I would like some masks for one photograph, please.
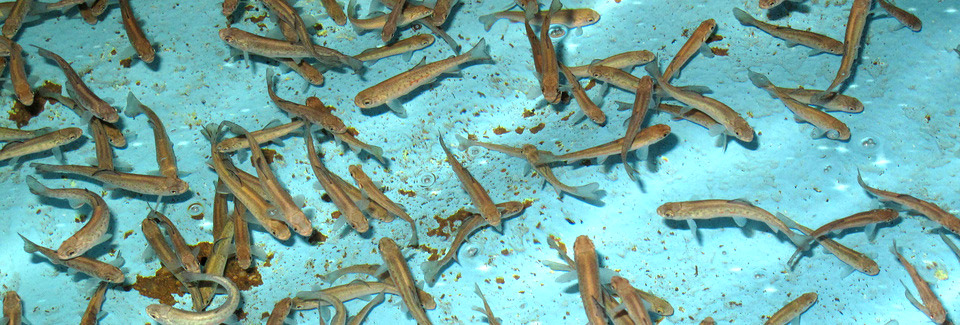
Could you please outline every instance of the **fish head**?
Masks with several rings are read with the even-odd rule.
[[[234,28],[227,27],[229,28],[224,28],[219,31],[219,37],[224,41],[229,44],[235,43],[235,39],[233,35]]]
[[[600,18],[600,14],[593,10],[578,10],[574,18],[574,22],[575,22],[574,26],[584,26],[593,24],[597,22]]]
[[[419,45],[425,47],[431,45],[435,42],[435,38],[433,35],[427,34],[420,34],[419,41]]]
[[[679,213],[682,207],[680,202],[670,202],[664,204],[657,208],[657,214],[664,218],[670,219],[674,218],[679,217]]]
[[[754,130],[746,123],[744,122],[740,125],[736,125],[733,129],[733,135],[738,139],[744,142],[748,143],[753,141],[754,137]]]
[[[63,142],[66,143],[76,140],[81,137],[83,133],[82,129],[74,127],[69,128],[63,129]]]
[[[65,260],[74,258],[78,256],[84,252],[82,248],[83,245],[74,237],[70,237],[61,244],[56,253],[58,259]]]
[[[759,3],[759,7],[762,9],[769,9],[778,5],[784,1],[785,0],[760,0]]]
[[[175,177],[172,177],[168,179],[166,188],[167,194],[172,196],[182,194],[189,190],[189,184],[179,178]]]
[[[549,86],[551,87],[541,87],[542,92],[545,100],[551,103],[559,103],[561,98],[561,92],[558,87]]]
[[[150,317],[156,321],[161,324],[166,324],[170,323],[169,315],[172,307],[166,305],[160,304],[153,304],[146,307],[146,312]]]
[[[347,127],[346,126],[341,119],[331,114],[325,114],[321,121],[323,128],[332,132],[337,133],[343,133],[347,131]]]
[[[358,94],[355,98],[355,105],[363,109],[370,108],[378,106],[383,103],[377,101],[371,96],[364,91]]]

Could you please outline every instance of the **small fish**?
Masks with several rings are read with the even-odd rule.
[[[276,17],[278,24],[285,38],[291,42],[298,43],[313,57],[322,60],[323,55],[320,54],[319,47],[314,44],[311,37],[311,33],[307,31],[307,29],[298,11],[286,0],[260,0]]]
[[[406,116],[405,109],[395,100],[425,84],[432,82],[441,74],[456,71],[459,65],[469,62],[481,60],[490,60],[491,58],[488,52],[488,47],[484,39],[481,39],[473,49],[463,54],[427,64],[421,65],[383,81],[358,93],[354,102],[357,106],[363,109],[371,108],[386,104],[392,110],[401,116]]]
[[[830,115],[824,112],[806,105],[783,93],[777,92],[777,88],[771,83],[767,77],[761,74],[748,70],[749,78],[754,85],[769,92],[773,96],[781,100],[784,104],[794,115],[794,119],[798,122],[807,122],[816,127],[815,131],[811,134],[812,139],[825,135],[828,139],[844,141],[849,140],[850,136],[850,131],[846,124]]]
[[[657,214],[666,219],[673,220],[691,220],[691,228],[695,231],[693,220],[702,219],[709,219],[721,217],[733,217],[738,226],[744,227],[747,219],[759,221],[764,223],[774,230],[782,232],[798,247],[805,249],[810,241],[810,236],[794,233],[782,219],[789,219],[782,215],[778,217],[763,209],[741,200],[714,200],[704,200],[666,203],[657,208]]]
[[[651,325],[653,324],[644,305],[644,301],[640,296],[637,290],[631,285],[629,281],[622,277],[618,276],[613,276],[611,279],[611,286],[617,293],[621,300],[621,303],[632,321],[638,325]]]
[[[304,140],[307,144],[308,158],[317,180],[339,210],[341,215],[337,222],[338,224],[344,222],[359,233],[365,233],[370,229],[369,222],[357,206],[355,202],[351,199],[343,188],[334,179],[333,173],[328,170],[318,156],[314,144],[311,129],[311,124],[305,124]],[[334,229],[340,229],[336,225]]]
[[[41,135],[50,131],[50,128],[44,128],[33,130],[26,130],[16,129],[12,128],[0,127],[0,141],[21,141],[33,138]]]
[[[99,21],[99,17],[104,13],[111,0],[85,0],[85,2],[79,4],[78,8],[82,17],[84,21],[91,25],[95,25]]]
[[[306,49],[303,45],[283,40],[269,38],[256,35],[236,28],[228,27],[220,30],[219,35],[222,40],[232,47],[244,52],[272,58],[284,58],[299,59],[309,57],[314,57],[322,63],[327,65],[340,66],[346,66],[355,71],[359,71],[363,69],[362,62],[335,50],[317,45],[312,45],[313,51],[319,54],[315,55]]]
[[[602,297],[601,293],[600,274],[596,252],[594,244],[587,236],[582,235],[576,238],[574,245],[574,259],[579,289],[584,309],[589,323],[593,325],[607,324],[604,314],[600,307],[596,302],[601,301]]]
[[[234,203],[234,212],[232,216],[233,224],[235,228],[234,235],[235,257],[240,268],[245,270],[250,268],[253,264],[252,259],[251,244],[249,226],[244,217],[246,213],[246,209],[242,202],[236,201]]]
[[[570,70],[570,69],[561,63],[559,63],[560,70],[564,75],[579,106],[583,114],[593,122],[599,125],[604,125],[607,119],[606,116],[600,108],[587,94],[574,74]]]
[[[151,207],[147,218],[154,220],[159,225],[163,225],[167,232],[168,236],[185,271],[193,273],[198,273],[201,271],[197,257],[193,252],[191,247],[186,242],[179,230],[172,221],[163,214]]]
[[[10,79],[13,85],[14,91],[18,99],[23,105],[28,106],[32,105],[34,100],[34,95],[27,77],[24,67],[24,61],[22,54],[22,49],[17,43],[10,41],[10,50],[9,71]]]
[[[491,325],[500,325],[501,323],[499,319],[494,315],[492,310],[487,302],[485,297],[481,291],[479,285],[475,283],[475,293],[480,297],[484,307],[473,307],[474,310],[483,313],[487,320],[487,323]]]
[[[922,23],[920,19],[907,11],[895,6],[888,1],[884,0],[876,0],[882,9],[912,31],[919,32],[922,28]]]
[[[557,12],[561,7],[559,0],[553,0],[549,10],[544,17],[541,23],[540,30],[539,43],[541,59],[541,65],[538,77],[540,82],[541,90],[545,100],[550,103],[555,104],[559,103],[561,99],[561,92],[559,88],[559,77],[557,53],[554,47],[552,39],[549,34],[551,19],[551,15]]]
[[[127,105],[124,113],[129,117],[134,117],[142,113],[147,116],[154,133],[156,156],[156,160],[159,166],[160,174],[166,177],[173,178],[179,177],[177,163],[172,144],[167,133],[163,123],[153,110],[141,103],[131,91],[127,97]]]
[[[327,14],[337,25],[342,26],[346,25],[348,20],[346,15],[343,9],[339,3],[335,0],[321,0],[321,4],[322,4]]]
[[[882,201],[890,201],[901,205],[905,207],[918,212],[956,234],[960,234],[960,219],[941,208],[936,204],[916,198],[906,194],[901,194],[870,187],[864,183],[858,169],[858,184],[868,192]]]
[[[19,295],[15,291],[11,290],[4,294],[2,311],[3,315],[4,324],[9,325],[20,325],[22,322],[22,301]]]
[[[135,16],[130,6],[130,0],[119,0],[119,3],[121,11],[121,19],[128,38],[132,46],[142,61],[148,63],[152,63],[155,58],[155,50],[147,38]]]
[[[648,292],[641,290],[637,289],[636,292],[645,303],[650,305],[651,310],[662,316],[670,316],[674,314],[674,309],[672,305],[667,301]]]
[[[687,107],[662,103],[654,107],[653,109],[673,115],[673,120],[687,120],[703,127],[709,130],[722,126],[707,114]]]
[[[526,156],[521,148],[514,147],[498,144],[467,139],[457,134],[458,148],[462,151],[466,151],[469,147],[478,146],[491,150],[503,153],[518,158],[526,158]],[[547,151],[539,150],[538,153],[540,160],[536,164],[544,164],[556,161],[557,160],[553,153]]]
[[[223,304],[211,310],[203,311],[190,311],[178,309],[168,305],[160,304],[153,304],[146,307],[146,313],[153,319],[162,324],[216,324],[225,321],[236,311],[239,306],[240,300],[240,292],[236,285],[229,279],[221,276],[207,274],[187,273],[183,276],[188,282],[205,281],[213,282],[221,286],[227,290],[227,297]]]
[[[385,299],[385,293],[381,292],[367,303],[361,310],[356,313],[356,315],[351,318],[348,324],[351,325],[359,325],[363,323],[372,309],[382,303]]]
[[[589,68],[594,65],[598,65],[618,69],[629,70],[636,66],[648,63],[656,59],[656,55],[651,52],[646,50],[641,50],[637,51],[630,51],[614,55],[604,59],[598,60],[586,65],[569,67],[570,71],[578,78],[583,78],[590,77]]]
[[[37,89],[37,95],[53,100],[69,108],[82,118],[86,117],[88,122],[95,117],[87,109],[81,106],[74,100],[59,93],[54,93],[45,87],[41,87]],[[121,148],[126,147],[127,143],[125,136],[119,128],[115,124],[106,122],[101,120],[110,144],[115,148]]]
[[[360,34],[368,30],[383,29],[386,24],[388,16],[387,14],[381,13],[362,19],[357,17],[356,0],[350,0],[347,9],[347,17],[357,33]],[[400,17],[397,22],[397,27],[404,27],[418,20],[428,17],[433,13],[433,9],[429,7],[417,5],[408,5],[403,10]]]
[[[537,164],[543,160],[539,155],[539,150],[534,146],[530,144],[524,144],[521,149],[526,159],[537,173],[553,186],[556,191],[558,196],[562,196],[563,192],[574,196],[579,197],[588,201],[599,201],[605,193],[599,189],[599,184],[595,182],[578,186],[571,186],[561,182],[553,173],[552,168],[546,164]]]
[[[63,156],[60,147],[78,140],[82,135],[82,130],[75,127],[70,127],[46,133],[20,142],[10,142],[0,149],[0,161],[17,158],[19,157],[52,149],[55,155],[62,159]]]
[[[447,159],[446,159],[460,181],[463,187],[470,197],[473,204],[488,223],[496,229],[500,229],[502,216],[486,190],[457,159],[448,148],[441,135],[439,141]]]
[[[525,20],[523,23],[526,37],[530,46],[533,60],[533,64],[537,78],[540,78],[543,72],[542,70],[543,66],[542,62],[543,60],[542,49],[540,45],[539,37],[534,31],[529,20]]]
[[[6,15],[2,29],[0,31],[4,37],[12,39],[16,36],[22,25],[26,17],[35,6],[34,0],[16,0],[10,10]]]
[[[76,165],[54,165],[35,163],[29,165],[34,168],[40,173],[56,173],[76,175],[94,179],[104,183],[108,187],[121,188],[133,192],[142,194],[164,196],[173,196],[183,194],[189,190],[189,185],[181,179],[169,177],[128,173],[115,171],[102,170],[96,167]]]
[[[213,239],[214,243],[210,254],[204,266],[204,271],[205,275],[216,276],[223,276],[225,271],[228,259],[234,249],[231,242],[235,235],[235,228],[231,221],[228,221],[221,230],[221,232],[214,234]],[[215,284],[199,284],[200,295],[201,299],[199,306],[195,306],[195,310],[200,311],[206,309],[213,300],[217,288]],[[182,278],[184,283],[195,282],[186,276],[192,273],[183,272]],[[229,296],[227,302],[231,301]]]
[[[846,229],[866,226],[869,229],[871,225],[890,221],[898,218],[899,214],[896,210],[890,209],[875,209],[854,214],[828,223],[818,228],[809,235],[814,238],[819,238],[828,235],[829,233],[836,232]],[[866,230],[867,234],[873,231]]]
[[[714,32],[716,28],[716,23],[714,19],[707,19],[701,23],[684,44],[671,61],[662,74],[662,78],[658,77],[658,79],[662,79],[660,83],[669,83],[672,79],[687,62],[698,52],[702,52],[706,55],[711,55],[709,50],[706,46],[706,41]]]
[[[180,271],[184,268],[182,263],[168,243],[159,226],[157,220],[146,217],[141,222],[141,231],[148,244],[150,249],[160,262],[162,267],[171,272],[174,278],[182,284],[190,295],[195,310],[200,310],[205,306],[202,294],[198,286],[187,282],[183,278],[184,273]],[[212,266],[214,264],[207,264]]]
[[[252,162],[257,172],[260,184],[264,189],[267,195],[266,198],[278,207],[282,213],[281,217],[295,232],[305,237],[309,237],[313,232],[312,224],[300,207],[294,200],[287,189],[280,183],[267,161],[265,156],[254,135],[244,128],[232,122],[225,121],[224,124],[233,129],[234,133],[244,134],[248,142],[252,155]]]
[[[350,132],[346,132],[338,134],[334,133],[333,135],[337,140],[341,141],[349,146],[351,150],[358,152],[365,151],[382,164],[386,164],[386,161],[383,155],[383,149],[377,146],[371,145],[358,139]]]
[[[946,320],[946,311],[943,306],[942,303],[933,291],[929,284],[921,277],[915,267],[901,255],[896,245],[895,239],[890,250],[907,271],[911,278],[917,290],[922,302],[916,300],[904,283],[901,281],[905,289],[905,295],[910,302],[937,324],[943,324]]]
[[[42,57],[55,61],[66,77],[68,81],[66,89],[70,97],[94,116],[103,120],[109,123],[116,123],[119,119],[119,115],[116,109],[99,97],[90,89],[87,86],[68,62],[58,55],[52,52],[34,45]],[[85,116],[84,120],[89,120]]]
[[[288,101],[280,97],[275,93],[274,86],[273,72],[271,68],[265,75],[268,94],[275,105],[282,110],[293,117],[299,117],[314,124],[319,125],[332,133],[338,134],[345,133],[347,129],[342,120],[335,116],[328,110],[322,108],[312,107]]]
[[[940,232],[939,236],[957,257],[960,258],[960,248],[947,236]]]
[[[600,14],[596,11],[592,9],[583,8],[581,9],[563,9],[551,14],[551,23],[561,25],[570,28],[579,28],[596,23],[600,18]],[[479,17],[480,22],[484,24],[485,31],[489,31],[494,23],[501,19],[506,19],[512,22],[524,22],[526,18],[525,11],[501,11]],[[543,12],[538,12],[529,19],[530,24],[541,25],[542,21],[547,14]]]
[[[876,262],[868,256],[841,244],[830,238],[822,238],[818,240],[818,243],[840,260],[856,270],[868,275],[877,275],[880,270]],[[813,230],[804,226],[800,225],[788,218],[782,219],[788,227],[799,230],[804,234],[810,236],[813,232]],[[796,265],[803,250],[799,249],[793,254],[786,264],[792,267]]]
[[[411,238],[406,246],[418,246],[418,237],[416,225],[416,221],[411,218],[401,207],[390,199],[375,185],[373,180],[363,171],[361,165],[352,165],[348,166],[349,173],[354,179],[362,192],[366,197],[384,207],[387,211],[408,222],[411,228]]]
[[[843,43],[827,36],[809,31],[793,29],[788,27],[774,25],[760,21],[756,19],[741,9],[734,7],[733,12],[735,17],[742,25],[755,27],[775,37],[787,41],[788,46],[799,44],[812,48],[811,55],[825,52],[837,55],[842,55],[844,50]]]
[[[277,61],[286,66],[301,76],[309,83],[312,85],[318,86],[323,85],[325,79],[323,72],[304,60],[298,61],[293,59],[283,58],[273,58]]]
[[[89,123],[92,138],[95,144],[96,160],[96,167],[105,170],[115,170],[113,148],[110,144],[105,125],[106,123],[99,119],[92,117]]]
[[[807,292],[790,302],[775,313],[765,322],[765,325],[786,325],[792,322],[813,305],[817,301],[818,295],[814,292]]]
[[[303,127],[305,121],[299,120],[294,120],[289,123],[284,124],[274,123],[267,124],[263,129],[251,132],[257,141],[263,141],[259,144],[270,142],[276,142],[278,138],[283,137]],[[216,147],[219,152],[225,153],[234,152],[243,149],[249,148],[249,141],[244,137],[235,137],[233,138],[225,139],[217,143]]]
[[[435,26],[442,26],[447,20],[448,16],[451,11],[452,7],[458,4],[459,0],[437,0],[432,12],[431,16],[427,18],[427,22]]]
[[[391,6],[391,11],[388,15],[385,23],[381,33],[381,38],[384,43],[386,43],[393,39],[396,32],[397,27],[397,23],[402,15],[406,0],[397,0],[392,2]]]
[[[354,281],[348,284],[332,287],[320,290],[342,301],[347,301],[383,292],[387,294],[399,295],[399,290],[388,277],[382,282],[372,282]],[[309,292],[300,292],[297,297],[293,299],[293,310],[307,310],[330,305],[330,303],[310,297]],[[417,292],[423,308],[427,310],[432,310],[437,308],[434,297],[418,288]],[[377,265],[375,269],[380,268]]]
[[[433,286],[436,282],[440,269],[447,265],[451,261],[458,261],[458,251],[462,244],[466,242],[468,236],[475,231],[481,228],[489,225],[481,215],[477,214],[472,214],[467,218],[458,226],[457,233],[451,243],[450,247],[442,257],[434,261],[429,260],[421,264],[421,269],[424,274],[424,280],[429,286]],[[523,203],[515,201],[500,203],[496,205],[501,214],[502,220],[511,218],[522,212],[525,207]]]
[[[110,224],[110,210],[103,198],[95,193],[85,189],[66,188],[58,189],[51,189],[40,183],[32,176],[26,176],[26,182],[31,193],[45,197],[63,199],[67,200],[73,208],[78,208],[84,205],[89,205],[92,210],[85,225],[73,235],[64,241],[57,250],[57,258],[64,260],[71,259],[81,255],[95,246],[108,240],[110,236],[106,234]]]
[[[864,111],[864,105],[857,99],[853,97],[836,93],[826,98],[817,97],[825,91],[802,88],[788,88],[776,87],[777,91],[787,95],[796,100],[805,104],[820,106],[826,111],[840,111],[850,113],[858,113]]]
[[[849,78],[852,69],[855,62],[860,55],[860,50],[867,17],[870,13],[870,10],[873,0],[853,0],[848,19],[846,29],[844,40],[844,51],[838,71],[830,86],[826,89],[821,97],[826,97],[830,92]]]
[[[105,299],[106,290],[109,283],[107,282],[100,282],[92,297],[90,299],[80,321],[80,325],[96,325],[98,322],[98,314],[99,314],[103,303]]]
[[[275,304],[273,310],[270,312],[269,317],[266,322],[267,325],[283,325],[290,312],[292,305],[292,298],[283,298]]]
[[[658,88],[663,89],[670,97],[704,113],[723,125],[725,130],[715,129],[709,131],[713,134],[717,134],[732,135],[741,141],[749,143],[753,141],[754,137],[754,130],[738,113],[724,103],[709,97],[704,96],[696,92],[681,89],[671,85],[666,78],[660,75],[658,64],[654,62],[646,66],[648,72],[653,76],[657,83]]]
[[[636,175],[637,171],[630,166],[627,160],[627,155],[631,148],[639,132],[640,128],[650,104],[653,87],[653,82],[652,78],[648,76],[644,76],[638,86],[627,127],[626,132],[623,138],[620,155],[622,163],[628,176],[635,182],[638,180]]]
[[[556,156],[555,161],[563,161],[568,163],[588,159],[599,158],[619,154],[623,148],[624,139],[622,138],[616,140],[589,148],[565,154]],[[643,129],[638,133],[629,149],[631,151],[640,149],[661,141],[671,133],[671,129],[668,125],[658,124]]]
[[[56,265],[62,265],[93,277],[112,283],[122,283],[124,280],[124,274],[118,267],[98,260],[82,256],[65,260],[57,258],[57,254],[54,250],[40,246],[27,239],[22,234],[20,236],[24,242],[24,251],[31,254],[37,252],[41,253],[45,257],[52,263]],[[117,261],[121,260],[118,255]]]
[[[803,1],[801,0],[759,0],[759,7],[762,9],[770,9],[779,5],[785,2],[785,1],[798,2]]]
[[[379,240],[378,249],[382,258],[390,273],[390,277],[397,286],[400,295],[405,305],[418,324],[432,324],[426,314],[423,308],[416,290],[416,286],[409,268],[407,264],[405,256],[401,253],[400,249],[393,240],[388,237],[384,237]]]
[[[435,42],[435,36],[428,34],[419,34],[408,38],[399,40],[391,44],[380,47],[368,49],[353,57],[364,62],[371,61],[373,62],[386,57],[403,54],[404,60],[409,60],[413,51],[419,50],[427,47],[431,45]]]

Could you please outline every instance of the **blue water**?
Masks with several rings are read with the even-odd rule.
[[[902,220],[882,226],[873,243],[860,231],[846,232],[838,241],[874,258],[882,270],[877,276],[843,272],[844,264],[818,247],[791,271],[785,265],[794,248],[785,237],[754,221],[742,229],[727,218],[699,224],[699,240],[684,223],[666,222],[654,212],[664,202],[709,199],[744,199],[771,212],[781,212],[811,228],[851,214],[881,206],[855,183],[858,168],[869,185],[931,201],[955,214],[957,188],[960,58],[956,52],[960,2],[899,0],[898,5],[923,19],[923,30],[915,34],[890,18],[869,20],[861,58],[845,94],[859,98],[867,107],[861,114],[830,113],[850,126],[852,137],[848,142],[812,138],[783,105],[747,81],[747,68],[766,74],[778,86],[823,89],[832,81],[841,57],[827,54],[816,55],[737,22],[730,11],[734,5],[763,20],[769,20],[754,1],[567,1],[566,8],[591,8],[602,14],[599,23],[567,34],[558,46],[563,61],[572,66],[631,50],[652,50],[664,67],[700,22],[713,17],[723,38],[709,45],[728,50],[728,56],[695,56],[673,83],[710,86],[714,97],[741,113],[759,134],[753,143],[730,142],[723,150],[702,127],[661,114],[650,114],[646,125],[669,124],[673,135],[650,149],[650,158],[639,163],[641,186],[627,179],[618,158],[595,164],[555,167],[558,178],[574,185],[598,182],[607,194],[601,207],[567,196],[560,200],[540,176],[528,174],[525,160],[481,149],[454,152],[497,202],[533,200],[522,215],[504,223],[502,235],[488,228],[475,233],[460,251],[459,262],[445,268],[436,286],[423,288],[437,298],[438,307],[427,314],[437,324],[483,323],[483,315],[469,308],[482,304],[472,290],[478,282],[495,314],[507,324],[582,324],[587,321],[574,282],[560,283],[543,261],[561,261],[545,243],[552,234],[571,246],[579,234],[593,238],[603,266],[616,271],[636,286],[668,300],[677,311],[661,324],[691,324],[711,315],[719,323],[756,324],[802,293],[816,291],[820,300],[801,317],[806,323],[867,324],[923,324],[930,320],[904,298],[901,279],[915,292],[907,274],[889,251],[894,239],[952,313],[960,310],[960,263],[936,234],[937,226],[923,217],[901,212]],[[278,78],[279,96],[298,103],[316,95],[359,133],[358,139],[384,148],[388,168],[331,140],[319,145],[328,168],[348,181],[347,165],[359,164],[418,220],[422,245],[446,250],[450,240],[425,234],[441,219],[472,206],[439,148],[438,132],[452,145],[456,135],[476,134],[480,140],[513,146],[529,143],[560,154],[621,138],[629,111],[617,111],[615,101],[633,101],[633,94],[611,88],[601,102],[609,122],[604,126],[567,117],[578,110],[576,104],[548,106],[539,98],[528,99],[527,90],[538,85],[522,25],[498,21],[488,33],[476,17],[502,9],[508,1],[462,3],[453,15],[447,31],[466,49],[485,38],[495,62],[465,66],[460,76],[448,76],[403,98],[408,117],[402,118],[384,109],[362,111],[352,103],[356,92],[414,66],[422,57],[432,62],[454,54],[441,40],[406,61],[397,56],[381,60],[360,77],[349,72],[330,72],[323,87],[305,86],[302,77],[287,71]],[[122,67],[113,51],[124,52],[129,46],[115,5],[94,25],[86,24],[74,10],[28,23],[15,40],[26,48],[29,76],[64,84],[63,74],[27,44],[47,48],[68,59],[92,89],[121,108],[129,91],[157,112],[165,124],[192,193],[165,199],[168,214],[189,242],[209,241],[216,174],[206,167],[210,145],[200,132],[204,124],[232,121],[254,130],[285,115],[267,98],[262,74],[277,63],[257,58],[252,70],[216,36],[227,24],[218,1],[134,1],[133,8],[156,47],[159,62]],[[96,283],[88,277],[68,275],[44,259],[23,252],[18,232],[44,246],[55,247],[79,228],[77,209],[29,194],[23,178],[35,174],[29,162],[62,164],[49,152],[21,158],[22,166],[0,165],[0,211],[0,285],[21,295],[26,319],[33,324],[61,324],[77,322]],[[346,265],[381,262],[376,243],[383,235],[405,241],[409,227],[399,220],[392,223],[373,222],[372,232],[312,246],[301,237],[281,243],[253,225],[253,243],[274,256],[269,267],[256,260],[264,284],[243,292],[244,324],[258,324],[276,301],[300,291],[331,286],[316,277]],[[112,240],[87,254],[105,261],[122,253],[129,280],[152,275],[161,265],[140,258],[146,244],[138,226],[154,197],[102,189],[99,183],[49,174],[39,178],[46,186],[86,188],[104,195],[113,213]],[[304,195],[316,230],[331,235],[335,206],[320,199],[301,136],[291,136],[272,148],[285,158],[272,164],[279,178],[294,195]],[[805,10],[777,18],[773,23],[817,31],[842,41],[850,1],[804,1]],[[319,1],[297,1],[302,16],[324,25],[314,42],[352,55],[381,43],[377,31],[360,35],[323,17]],[[130,143],[115,154],[138,174],[156,170],[153,137],[146,118],[121,118]],[[158,301],[115,287],[107,292],[101,324],[138,324],[151,322],[143,308]],[[78,116],[58,103],[49,106],[25,128],[87,126]],[[372,311],[369,324],[412,323],[395,295]],[[264,16],[265,9],[257,2],[235,18],[232,26],[263,35],[275,24],[268,18],[259,26],[247,18]],[[88,139],[65,147],[66,164],[85,164],[95,153]],[[424,250],[407,249],[415,280],[423,278],[418,266],[431,255]],[[317,311],[293,312],[290,321],[316,323]],[[192,220],[186,207],[200,202],[208,219]],[[353,314],[367,302],[354,299],[346,305]],[[234,159],[236,165],[252,173],[249,161]],[[15,98],[8,94],[0,104],[12,108]],[[429,31],[406,28],[401,37]],[[176,297],[184,309],[190,297]],[[361,0],[361,14],[370,6]],[[597,98],[599,86],[588,92]]]

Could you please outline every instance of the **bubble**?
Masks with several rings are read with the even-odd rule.
[[[193,217],[202,216],[203,214],[203,207],[202,203],[197,202],[190,205],[189,205],[187,209],[189,214]]]
[[[473,257],[477,255],[479,251],[480,250],[476,247],[471,247],[467,249],[465,253],[465,256],[469,257]]]
[[[471,156],[472,157],[478,156],[482,154],[482,150],[478,147],[471,147],[467,149],[467,155]]]
[[[419,175],[416,179],[417,184],[422,187],[429,187],[433,185],[436,181],[436,176],[431,173],[427,172],[423,174]]]
[[[566,35],[566,29],[561,26],[552,26],[549,30],[549,34],[551,38],[558,38],[562,37]]]
[[[861,145],[865,148],[872,148],[876,146],[877,145],[875,140],[874,139],[870,137],[867,137],[861,140]]]

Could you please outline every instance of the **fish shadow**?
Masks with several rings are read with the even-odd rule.
[[[700,229],[716,229],[739,228],[746,238],[752,238],[756,231],[760,231],[770,233],[775,236],[779,240],[783,242],[792,243],[786,235],[778,231],[773,229],[764,223],[753,220],[747,220],[747,223],[742,227],[737,225],[733,218],[727,217],[719,217],[717,218],[696,220],[697,230],[694,235],[699,245],[704,245],[704,239]],[[665,220],[664,221],[668,227],[676,229],[682,229],[691,230],[686,220]]]
[[[806,14],[810,12],[811,8],[807,5],[803,3],[796,2],[790,1],[784,1],[783,3],[773,8],[768,10],[765,16],[769,20],[777,20],[789,16],[791,13],[796,12]]]

